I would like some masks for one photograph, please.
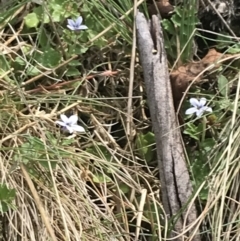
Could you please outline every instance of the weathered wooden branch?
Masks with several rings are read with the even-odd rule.
[[[181,142],[181,134],[178,126],[174,108],[172,92],[167,63],[167,59],[164,46],[164,41],[159,18],[153,14],[152,21],[148,24],[143,14],[138,12],[136,19],[138,46],[143,71],[151,117],[156,140],[158,162],[159,166],[161,186],[161,197],[164,209],[167,215],[174,218],[173,227],[170,237],[176,237],[174,240],[187,240],[193,230],[192,228],[182,236],[177,238],[177,236],[186,230],[187,226],[193,224],[197,217],[197,213],[194,204],[190,206],[188,204],[192,197],[193,191],[189,175]],[[199,241],[200,237],[196,234],[190,240]]]

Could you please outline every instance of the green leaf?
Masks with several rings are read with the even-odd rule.
[[[174,24],[175,27],[180,27],[181,26],[181,22],[182,18],[176,14],[174,15],[173,16],[171,19]]]
[[[8,211],[9,210],[8,206],[5,202],[1,202],[0,200],[0,213],[3,213]]]
[[[22,66],[25,66],[26,64],[26,63],[23,59],[18,56],[15,58],[15,62]]]
[[[174,11],[175,11],[175,15],[177,15],[181,20],[183,10],[179,7],[176,7]]]
[[[93,177],[93,182],[98,183],[111,183],[112,182],[111,178],[104,174],[95,174]]]
[[[227,97],[229,93],[229,85],[228,80],[224,75],[220,75],[218,78],[218,86],[219,92],[220,92],[222,96]]]
[[[150,162],[152,159],[154,155],[154,150],[153,152],[155,141],[155,137],[153,133],[151,132],[146,133],[148,134],[138,134],[136,141],[136,146],[137,144],[138,151],[142,158],[143,158],[148,162]]]
[[[95,156],[100,157],[98,158],[106,160],[110,162],[112,158],[111,152],[110,154],[106,147],[100,144],[99,145],[90,147],[86,149],[87,152],[93,154]]]
[[[16,190],[14,189],[9,189],[5,184],[1,184],[0,187],[0,211],[1,213],[6,212],[11,208],[13,207],[13,205],[12,203],[16,196]]]
[[[206,153],[211,151],[215,145],[216,143],[216,141],[212,138],[207,138],[207,140],[206,138],[202,144],[201,142],[201,148],[202,148],[205,153],[206,151]]]
[[[76,53],[77,54],[83,54],[87,52],[89,48],[87,47],[81,47],[81,49],[80,47]]]
[[[40,70],[39,70],[35,67],[34,66],[30,66],[27,70],[27,75],[31,76],[35,76],[39,74],[40,74]]]
[[[67,65],[72,66],[80,66],[81,64],[82,63],[78,60],[73,60]]]
[[[196,140],[199,140],[200,133],[199,131],[199,127],[196,126],[192,123],[188,123],[190,122],[186,123],[186,127],[183,133],[188,135],[192,138]]]
[[[43,30],[39,32],[39,38],[38,36],[39,42],[42,48],[46,48],[46,46],[49,46],[49,40],[45,30],[43,28]]]
[[[35,53],[34,57],[36,61],[40,63],[40,64],[49,68],[50,68],[54,67],[60,63],[62,57],[61,53],[57,50],[55,50],[51,48],[42,48],[43,54],[37,53]]]
[[[63,12],[63,9],[62,8],[58,6],[54,11],[53,10],[52,17],[54,22],[60,22],[61,21],[61,17]]]
[[[73,45],[69,47],[69,53],[72,54],[76,54],[80,55],[86,53],[88,49],[87,47],[80,47],[79,45],[75,46],[77,45]]]
[[[42,62],[44,66],[50,67],[54,67],[59,64],[60,61],[62,57],[60,52],[53,49],[48,49],[46,50],[45,50],[43,55],[42,56]]]
[[[57,158],[55,153],[52,149],[50,145],[50,147],[46,147],[45,144],[39,138],[35,137],[29,137],[27,141],[28,142],[23,143],[21,147],[20,148],[20,154],[15,155],[14,158],[17,162],[17,160],[22,160],[23,163],[28,164],[32,164],[32,162],[37,162],[45,168],[49,170],[49,165],[50,163],[52,169],[55,169],[57,164],[56,158]],[[62,151],[60,151],[57,153],[63,157],[69,157],[69,153]],[[47,153],[49,157],[46,156]]]
[[[220,100],[219,100],[217,104],[218,104],[219,108],[223,110],[228,109],[228,108],[232,110],[234,109],[234,105],[231,101],[230,99],[222,99]]]
[[[173,23],[170,21],[166,19],[163,19],[162,22],[164,28],[167,32],[171,34],[175,34],[176,33],[176,29],[174,27]]]
[[[236,46],[230,47],[227,51],[228,53],[233,54],[240,53],[240,45],[238,44],[234,45]]]
[[[27,164],[29,161],[33,161],[37,159],[38,157],[38,152],[42,150],[41,149],[38,145],[34,144],[35,140],[34,139],[36,138],[32,138],[28,140],[30,141],[28,142],[23,143],[21,147],[20,148],[21,158],[23,162],[23,163]]]
[[[0,201],[11,201],[15,198],[16,194],[16,190],[15,189],[11,189],[7,188],[8,187],[4,184],[1,184],[0,187]]]
[[[51,165],[52,170],[53,169],[55,169],[57,165],[58,162],[56,161],[47,160],[45,161],[40,161],[38,162],[42,165],[41,166],[49,170]],[[49,165],[50,163],[50,167]]]
[[[34,13],[31,13],[27,14],[24,18],[25,23],[28,28],[34,28],[35,26],[35,29],[38,25],[40,21],[36,13],[32,12]]]
[[[193,174],[195,182],[194,183],[194,188],[197,189],[206,179],[206,178],[209,174],[210,170],[208,166],[209,165],[204,165],[203,161],[207,160],[205,159],[207,158],[201,158],[201,155],[195,159],[191,168],[191,170]],[[201,189],[199,196],[201,200],[206,200],[208,196],[208,190],[209,190],[207,186],[206,186]]]
[[[66,76],[71,77],[78,76],[82,75],[81,74],[77,68],[73,67],[69,67],[66,73]]]
[[[61,141],[61,145],[64,146],[69,146],[73,144],[74,143],[74,139],[64,139]]]
[[[50,21],[49,17],[43,7],[44,6],[38,6],[40,7],[35,7],[33,11],[37,15],[39,20],[41,20],[41,22],[45,23],[49,23]]]
[[[129,186],[124,183],[120,183],[119,186],[119,187],[124,194],[129,193],[131,192],[129,191],[131,191]]]

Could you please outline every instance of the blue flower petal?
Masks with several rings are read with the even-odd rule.
[[[73,26],[71,27],[75,26],[75,21],[71,19],[67,19],[68,25]]]
[[[210,107],[205,106],[201,108],[204,112],[212,112],[212,108]]]
[[[206,98],[201,98],[199,102],[199,106],[201,107],[205,106],[206,102],[207,102]]]
[[[212,112],[212,108],[210,107],[206,107],[208,108],[204,111],[211,112]]]
[[[199,108],[196,112],[196,115],[197,117],[201,117],[203,115],[204,111],[204,109],[202,107],[200,110]]]
[[[66,125],[64,122],[60,121],[56,121],[55,123],[61,126],[65,127]]]
[[[65,127],[68,131],[71,135],[73,132],[73,128],[71,126],[67,125]]]
[[[60,117],[63,123],[64,122],[66,125],[68,123],[69,119],[66,115],[62,114],[61,113]]]
[[[71,125],[75,125],[76,124],[78,120],[78,116],[77,115],[73,115],[69,117],[69,124]]]
[[[73,26],[69,25],[66,26],[69,28],[69,29],[74,31],[75,30],[77,29]]]
[[[187,115],[194,114],[196,112],[197,114],[198,109],[196,107],[192,107],[188,109],[187,109],[185,113]]]
[[[82,126],[78,125],[73,125],[71,126],[74,131],[79,132],[83,132],[81,133],[85,132],[85,130]]]
[[[76,22],[76,27],[78,27],[82,24],[83,18],[80,16],[76,19],[75,24]]]
[[[190,98],[190,101],[191,105],[197,108],[199,107],[199,101],[195,98]]]
[[[78,30],[85,30],[89,28],[85,25],[82,25],[78,27]]]

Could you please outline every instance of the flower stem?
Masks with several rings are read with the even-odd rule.
[[[202,144],[205,140],[206,130],[207,118],[204,116],[202,120],[203,125],[202,136]]]

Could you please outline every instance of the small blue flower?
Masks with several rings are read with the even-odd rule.
[[[70,133],[77,132],[83,132],[81,133],[85,132],[85,129],[81,126],[77,125],[78,116],[77,115],[73,115],[68,118],[66,115],[62,114],[60,115],[61,121],[56,121],[56,125],[57,124],[61,126]]]
[[[85,30],[89,28],[85,25],[82,25],[82,23],[83,19],[80,15],[75,21],[71,19],[66,20],[68,21],[68,23],[67,27],[71,30],[75,31],[80,30]]]
[[[212,112],[212,108],[205,106],[206,102],[207,102],[206,98],[201,98],[199,102],[196,98],[192,98],[191,97],[190,102],[193,107],[190,108],[186,110],[185,114],[188,115],[196,113],[197,118],[202,116],[204,112]]]

